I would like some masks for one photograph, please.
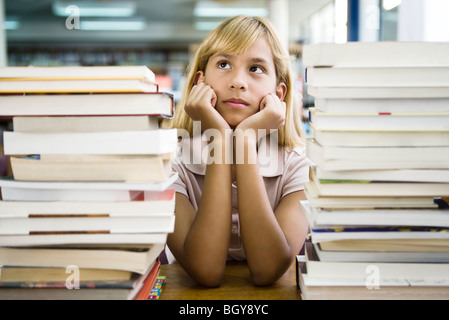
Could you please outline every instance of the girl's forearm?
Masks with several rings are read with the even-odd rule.
[[[228,253],[232,223],[231,216],[232,212],[231,201],[231,165],[225,162],[220,162],[217,157],[213,157],[219,163],[211,163],[207,165],[202,196],[198,206],[198,210],[184,244],[184,252],[186,267],[195,279],[196,278],[201,283],[211,286],[218,285],[224,270]],[[220,149],[226,146],[219,141],[214,142],[214,152],[219,152]]]
[[[246,156],[244,162],[236,165],[236,172],[238,196],[239,214],[242,240],[247,260],[254,282],[261,285],[269,284],[277,280],[291,264],[292,251],[271,207],[265,187],[263,179],[259,174],[259,164],[249,162],[246,160],[257,158],[256,140],[248,139],[243,145]]]

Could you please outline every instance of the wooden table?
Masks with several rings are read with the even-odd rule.
[[[252,283],[247,265],[241,262],[228,262],[225,272],[224,280],[221,286],[217,288],[206,288],[199,285],[185,272],[179,264],[174,264],[162,265],[160,274],[166,277],[166,283],[161,295],[160,300],[300,300],[300,295],[296,286],[296,273],[295,264],[292,265],[282,278],[277,281],[274,285],[267,287],[257,287]]]

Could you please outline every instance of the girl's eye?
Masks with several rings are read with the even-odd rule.
[[[255,73],[260,74],[264,72],[264,69],[262,67],[258,66],[253,66],[248,70],[251,72]]]
[[[220,69],[228,69],[230,68],[230,64],[226,61],[221,61],[217,64]]]

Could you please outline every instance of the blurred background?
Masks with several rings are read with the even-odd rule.
[[[186,66],[198,43],[218,24],[230,15],[243,14],[268,17],[275,25],[291,52],[298,81],[302,80],[301,53],[303,45],[320,42],[375,41],[449,41],[449,1],[445,0],[211,0],[84,0],[77,1],[57,0],[0,0],[0,51],[0,65],[16,66],[105,65],[146,65],[157,73],[162,87],[178,96]]]
[[[350,41],[449,41],[449,0],[443,0],[81,0],[77,1],[59,0],[0,0],[0,66],[129,65],[146,65],[156,73],[162,90],[174,93],[175,101],[179,99],[187,64],[198,45],[209,32],[227,17],[242,14],[268,17],[274,24],[290,52],[296,81],[295,85],[299,103],[306,121],[307,108],[314,103],[304,88],[304,69],[301,62],[303,45],[324,42],[344,43]]]

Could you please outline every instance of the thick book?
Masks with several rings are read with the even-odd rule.
[[[438,263],[422,262],[416,263],[408,262],[404,263],[396,262],[376,262],[375,266],[378,271],[379,280],[397,279],[398,280],[421,280],[423,285],[427,283],[435,283],[438,281],[444,281],[449,286],[449,267],[448,263]],[[318,278],[343,278],[366,279],[368,274],[369,267],[374,265],[372,261],[356,261],[352,262],[344,261],[323,261],[319,259],[312,243],[306,243],[305,253],[308,276]]]
[[[4,144],[4,155],[51,154],[92,154],[96,155],[105,154],[137,155],[150,154],[163,154],[175,152],[177,145],[177,129],[158,129],[156,130],[100,132],[65,132],[61,133],[17,132],[4,132],[3,138]]]
[[[449,112],[449,99],[438,98],[418,99],[401,98],[391,99],[333,99],[319,98],[314,100],[314,106],[318,111],[332,113],[357,113],[361,114],[370,113],[378,114],[395,113],[420,113],[424,112],[429,113],[440,113]]]
[[[67,280],[61,281],[36,281],[26,282],[24,281],[0,283],[0,298],[6,300],[109,300],[147,300],[149,296],[148,287],[153,287],[160,272],[160,262],[156,260],[153,263],[144,274],[139,274],[133,273],[129,279],[117,280],[81,280],[76,284],[80,287],[75,287],[75,283],[67,283]]]
[[[0,67],[0,79],[13,79],[17,80],[22,79],[53,79],[57,80],[78,79],[137,79],[144,78],[155,81],[155,75],[152,70],[145,66],[69,66],[47,67],[42,67],[28,66],[26,67],[18,66],[12,67]]]
[[[0,74],[0,93],[69,93],[98,92],[158,92],[158,87],[154,74],[150,69],[145,66],[123,66],[109,67],[100,67],[2,67]]]
[[[436,227],[449,228],[449,219],[445,210],[435,209],[413,209],[409,208],[377,209],[322,209],[311,206],[308,201],[301,201],[300,206],[308,221],[310,227],[314,229],[323,228],[329,228],[341,226],[349,227],[372,226],[411,226]]]
[[[12,120],[13,128],[13,132],[94,132],[117,131],[133,131],[154,130],[159,129],[158,118],[150,116],[36,116],[28,116],[24,117],[18,116],[14,116]]]
[[[386,41],[382,42],[351,42],[343,44],[329,43],[314,44],[305,46],[303,52],[303,63],[306,67],[315,66],[354,67],[443,67],[449,66],[449,44],[442,42],[397,42]]]
[[[177,180],[177,173],[172,173],[167,181],[159,182],[137,182],[133,183],[129,182],[53,182],[31,181],[17,181],[8,177],[0,179],[0,186],[3,201],[56,201],[111,202],[128,201],[140,199],[145,196],[145,191],[163,191],[167,189]]]
[[[411,99],[416,98],[424,99],[423,98],[449,98],[449,86],[443,87],[389,87],[385,86],[381,87],[317,87],[308,84],[307,89],[308,94],[316,98],[341,99],[380,99],[407,98]]]
[[[145,273],[158,257],[164,248],[164,244],[148,244],[147,246],[133,247],[131,246],[122,248],[118,247],[67,247],[53,247],[49,248],[27,247],[0,247],[0,264],[7,265],[35,267],[60,267],[65,268],[70,265],[74,265],[80,268],[123,270],[143,274]]]
[[[158,92],[159,89],[157,83],[144,79],[108,79],[104,80],[100,79],[76,80],[55,80],[51,79],[32,80],[28,79],[16,80],[8,79],[10,80],[0,79],[0,93],[6,94],[9,93],[102,93],[125,92],[133,93],[144,92]]]
[[[307,139],[306,144],[307,156],[319,167],[323,170],[333,171],[344,170],[404,169],[449,169],[449,147],[371,147],[324,147],[319,144],[313,139]]]
[[[438,197],[443,194],[444,195],[449,194],[449,183],[436,183],[414,182],[382,182],[362,181],[340,180],[317,180],[312,178],[311,181],[316,189],[320,197]]]
[[[390,130],[411,130],[422,131],[427,130],[438,131],[449,130],[449,108],[446,112],[438,113],[421,112],[417,113],[406,112],[402,113],[337,113],[323,112],[311,107],[309,110],[309,120],[315,129],[320,130],[377,130],[381,131]]]
[[[435,202],[435,197],[415,197],[417,196],[409,197],[406,196],[402,197],[392,197],[388,196],[382,197],[360,197],[356,196],[334,197],[330,197],[320,196],[315,184],[313,182],[305,182],[304,189],[308,200],[311,206],[318,208],[329,209],[364,209],[387,208],[415,208],[435,209],[439,207]]]
[[[10,159],[12,172],[15,180],[36,181],[112,181],[135,182],[161,182],[167,180],[172,172],[171,163],[171,156],[170,154],[161,156],[153,155],[134,156],[92,155],[56,156],[49,155],[26,157],[11,157]]]
[[[418,239],[353,239],[345,240],[327,241],[318,243],[322,251],[336,251],[341,252],[345,251],[362,252],[414,252],[418,253],[435,252],[442,252],[449,253],[449,239]]]
[[[116,93],[104,94],[100,93],[96,94],[48,94],[0,95],[0,116],[5,117],[28,116],[92,116],[145,115],[171,117],[174,115],[174,108],[173,95],[166,93],[157,92],[158,93]]]
[[[153,214],[146,216],[132,216],[128,215],[118,216],[109,216],[106,214],[97,214],[56,215],[33,215],[29,217],[12,217],[0,219],[0,235],[17,235],[59,233],[87,233],[91,232],[106,233],[171,233],[174,229],[174,215],[160,214],[162,215]]]
[[[348,278],[322,277],[318,278],[309,276],[306,264],[303,260],[303,256],[297,256],[297,285],[301,293],[302,300],[445,300],[449,299],[448,289],[449,285],[438,280],[432,281],[428,281],[426,285],[420,284],[419,280],[415,281],[396,279],[382,279],[377,283],[373,283],[372,279],[368,279],[369,273],[363,278]]]
[[[449,66],[445,67],[411,67],[407,68],[395,67],[388,67],[384,68],[380,67],[354,68],[350,67],[346,68],[342,67],[317,68],[311,67],[306,69],[306,84],[315,87],[392,87],[394,88],[411,87],[423,88],[428,87],[449,87]]]
[[[349,130],[345,129],[337,130],[327,130],[316,129],[311,125],[314,139],[322,146],[337,147],[418,147],[424,147],[449,146],[449,129],[439,131],[430,129],[426,130],[367,130],[363,129],[359,130]]]
[[[0,217],[27,217],[31,215],[60,214],[60,215],[87,214],[91,213],[106,214],[110,216],[119,216],[128,215],[132,216],[149,215],[155,213],[159,214],[171,215],[174,211],[175,193],[174,189],[168,189],[161,191],[150,191],[142,192],[141,197],[133,201],[119,202],[67,202],[57,201],[53,202],[11,201],[0,201]]]
[[[318,167],[314,167],[311,169],[315,171],[315,176],[320,180],[344,180],[382,182],[386,181],[395,182],[422,182],[445,183],[449,181],[449,169],[395,169],[373,170],[356,170],[332,171],[324,170]]]
[[[449,263],[449,252],[439,251],[416,252],[412,251],[401,251],[399,250],[394,252],[390,251],[332,251],[322,250],[319,244],[314,244],[313,246],[319,260],[322,261],[370,262],[377,263],[381,262],[402,263]]]
[[[94,245],[98,246],[113,245],[121,246],[126,245],[145,245],[150,243],[153,244],[166,244],[168,233],[128,233],[114,234],[103,232],[89,232],[63,233],[55,232],[55,233],[20,235],[0,235],[0,246],[7,247],[18,247],[68,245]]]

